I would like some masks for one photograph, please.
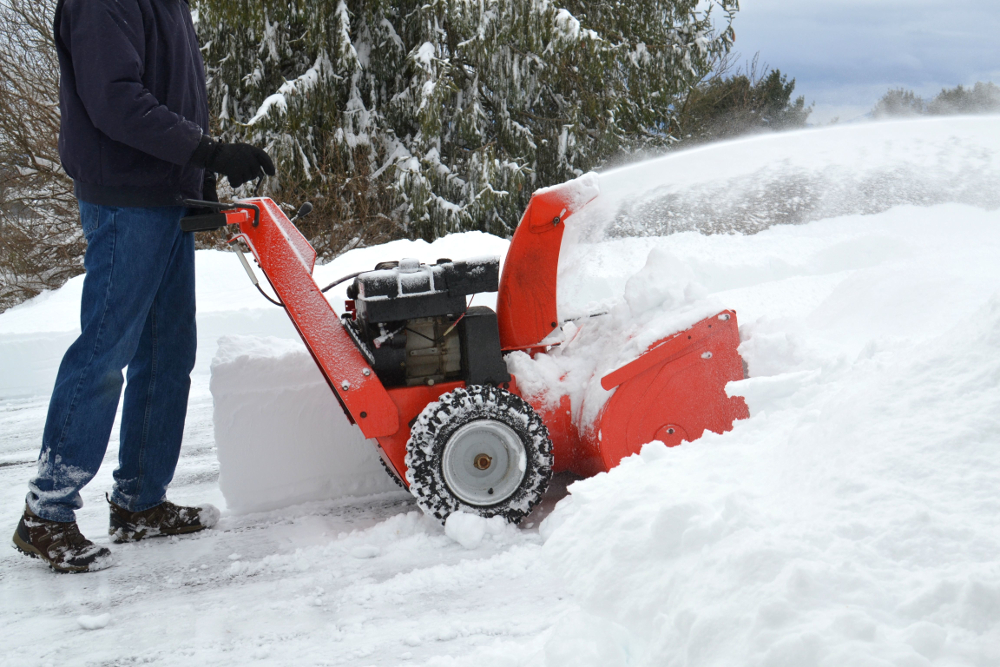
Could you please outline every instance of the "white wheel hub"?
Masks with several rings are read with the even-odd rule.
[[[485,419],[471,422],[459,428],[449,439],[444,448],[442,462],[444,480],[449,489],[461,500],[471,505],[480,506],[493,505],[509,498],[521,486],[526,470],[526,455],[524,445],[514,430],[501,422]]]

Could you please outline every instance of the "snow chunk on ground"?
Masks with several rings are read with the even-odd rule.
[[[80,627],[85,630],[91,630],[104,629],[109,623],[112,616],[108,613],[97,615],[83,615],[77,618],[77,622]]]
[[[523,538],[519,529],[506,521],[503,517],[497,516],[486,518],[463,512],[456,512],[448,516],[445,525],[445,535],[465,548],[470,550],[478,548],[487,539],[499,544],[520,542]]]
[[[212,368],[211,389],[214,400],[214,428],[220,468],[220,487],[230,510],[241,513],[271,509],[307,501],[386,492],[398,489],[378,461],[375,445],[365,439],[358,428],[350,423],[309,353],[300,342],[269,337],[231,336],[222,338]]]
[[[478,547],[486,534],[486,527],[487,519],[479,516],[461,512],[456,512],[448,516],[445,525],[445,534],[450,538],[467,549],[474,549]]]
[[[207,528],[211,528],[217,525],[219,520],[221,517],[221,513],[219,509],[213,505],[209,504],[202,504],[198,506],[200,510],[200,523]]]

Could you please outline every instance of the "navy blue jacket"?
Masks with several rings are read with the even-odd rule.
[[[60,96],[61,124],[59,147],[64,169],[75,180],[77,197],[89,203],[113,206],[177,206],[183,198],[201,199],[204,171],[187,163],[210,125],[204,67],[187,0],[59,0],[54,19],[54,30],[61,71]]]

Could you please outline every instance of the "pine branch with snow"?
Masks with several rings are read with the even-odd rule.
[[[675,99],[708,71],[714,58],[731,47],[733,35],[728,26],[737,5],[736,0],[645,0],[637,3],[577,2],[559,6],[548,0],[434,0],[396,3],[343,0],[243,3],[232,0],[197,0],[196,6],[218,129],[224,138],[262,144],[276,157],[280,174],[267,185],[277,199],[311,198],[320,211],[304,230],[325,254],[395,236],[431,239],[454,231],[481,230],[502,235],[512,233],[533,189],[567,180],[625,154],[668,146]],[[713,8],[724,13],[721,23],[701,7]]]

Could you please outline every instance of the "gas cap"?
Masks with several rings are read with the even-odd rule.
[[[420,262],[418,259],[410,258],[405,258],[400,260],[398,269],[402,273],[414,273],[420,270]]]

